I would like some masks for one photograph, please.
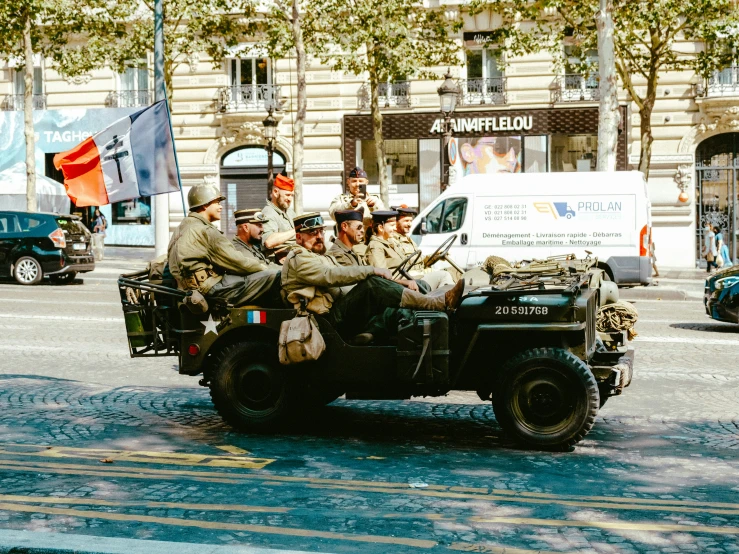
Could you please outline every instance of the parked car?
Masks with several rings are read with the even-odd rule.
[[[77,216],[59,214],[12,211],[0,211],[0,276],[12,276],[21,285],[32,285],[40,283],[46,275],[54,283],[67,283],[72,281],[77,274],[94,270],[94,259],[91,249],[91,234]]]
[[[704,297],[704,303],[707,315],[716,320],[735,323],[739,323],[739,264],[720,270],[715,273],[706,279]]]

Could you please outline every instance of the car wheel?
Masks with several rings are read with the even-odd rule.
[[[49,275],[50,281],[55,284],[67,284],[72,282],[76,276],[76,272],[69,272],[61,274]]]
[[[295,388],[288,370],[279,363],[277,355],[277,340],[272,344],[253,342],[243,342],[225,347],[214,357],[210,379],[210,394],[215,407],[223,419],[235,428],[243,430],[265,430],[285,421],[295,406]]]
[[[43,278],[43,271],[40,264],[35,258],[28,256],[17,259],[14,265],[14,276],[17,282],[22,285],[34,285],[39,283]]]
[[[587,365],[569,351],[558,348],[537,348],[518,354],[504,364],[501,370],[501,377],[493,396],[493,406],[496,419],[506,433],[525,443],[539,447],[557,449],[568,449],[582,439],[592,428],[600,403],[598,385]]]

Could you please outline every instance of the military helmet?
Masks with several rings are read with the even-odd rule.
[[[220,201],[227,199],[220,192],[217,185],[207,184],[192,186],[188,194],[188,202],[190,211],[210,203],[217,200]]]

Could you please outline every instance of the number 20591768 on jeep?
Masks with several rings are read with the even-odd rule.
[[[620,394],[632,379],[633,350],[627,347],[624,334],[604,335],[596,332],[596,316],[601,300],[598,274],[556,261],[533,271],[517,270],[495,276],[478,268],[465,273],[466,293],[455,313],[416,312],[399,326],[396,344],[357,346],[348,343],[321,315],[315,318],[327,348],[318,361],[282,366],[278,360],[278,335],[282,322],[295,317],[294,309],[264,309],[258,306],[233,307],[210,301],[207,313],[192,314],[183,300],[187,293],[152,281],[146,271],[122,276],[118,281],[132,357],[155,356],[178,356],[180,374],[202,375],[200,384],[209,387],[214,406],[228,424],[242,430],[266,429],[290,421],[291,416],[328,403],[345,394],[347,399],[407,399],[414,396],[442,396],[452,390],[475,391],[481,399],[491,400],[497,421],[507,434],[519,441],[538,448],[567,449],[582,439],[594,425],[596,414],[608,397]]]

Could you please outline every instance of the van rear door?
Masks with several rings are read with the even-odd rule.
[[[420,246],[425,255],[429,255],[453,235],[457,234],[457,238],[448,255],[461,267],[477,264],[477,260],[469,260],[470,255],[474,258],[474,254],[469,248],[469,243],[472,232],[471,204],[469,198],[465,195],[453,195],[439,200],[420,220],[412,231],[413,237],[420,240]]]

